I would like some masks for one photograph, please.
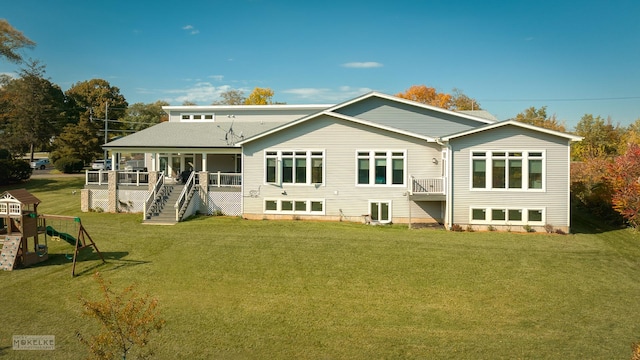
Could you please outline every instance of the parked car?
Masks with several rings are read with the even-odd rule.
[[[109,159],[105,160],[96,160],[91,164],[91,168],[94,170],[111,170],[111,160]]]
[[[50,165],[50,163],[49,159],[36,159],[30,163],[31,168],[43,170]]]
[[[144,160],[128,160],[130,161],[126,161],[124,169],[126,171],[146,171],[145,162]]]

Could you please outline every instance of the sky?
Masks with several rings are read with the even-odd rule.
[[[99,78],[118,88],[129,104],[164,100],[175,106],[189,100],[203,106],[219,99],[219,93],[233,89],[240,90],[247,95],[256,87],[271,88],[275,94],[272,100],[292,104],[334,104],[374,91],[394,95],[414,85],[427,85],[443,93],[458,88],[502,121],[511,118],[528,108],[544,106],[571,130],[585,113],[610,119],[624,127],[640,117],[640,0],[583,1],[549,0],[527,1],[510,0],[336,1],[273,0],[145,1],[29,0],[13,1],[5,0],[0,8],[0,16],[37,44],[35,48],[22,50],[24,58],[38,60],[46,66],[46,77],[66,91],[76,83]],[[16,74],[19,67],[0,58],[0,73]]]

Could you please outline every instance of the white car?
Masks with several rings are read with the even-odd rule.
[[[50,165],[50,163],[49,159],[36,159],[30,163],[31,168],[36,169],[43,170]]]
[[[95,160],[91,165],[92,169],[95,170],[110,170],[111,168],[111,160],[109,159],[105,160]]]

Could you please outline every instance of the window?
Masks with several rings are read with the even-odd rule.
[[[358,151],[356,160],[357,172],[357,184],[362,185],[405,185],[405,179],[406,157],[406,151]]]
[[[273,184],[319,184],[324,182],[323,176],[324,158],[324,151],[265,151],[265,182]]]
[[[484,207],[470,207],[470,222],[473,224],[484,224],[507,225],[544,224],[544,209],[537,208],[533,209],[506,207],[494,207],[490,208]]]
[[[281,199],[277,200],[265,200],[264,207],[266,213],[296,214],[306,214],[315,215],[324,214],[324,200],[287,199]]]
[[[526,190],[533,189],[543,189],[543,170],[544,156],[543,152],[521,151],[493,151],[489,152],[481,151],[475,151],[471,153],[471,189],[522,189]]]
[[[214,121],[214,114],[206,114],[189,113],[185,114],[180,114],[181,121],[185,122],[189,122],[193,121],[195,122],[210,121]]]
[[[391,222],[391,202],[377,201],[371,201],[369,204],[370,210],[369,214],[370,214],[372,222],[387,223]]]

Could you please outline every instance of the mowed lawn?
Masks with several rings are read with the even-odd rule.
[[[254,221],[225,217],[201,217],[172,226],[142,226],[140,214],[80,213],[80,193],[83,177],[35,179],[23,185],[41,200],[40,213],[78,216],[109,262],[103,266],[95,254],[85,253],[78,265],[79,276],[71,278],[71,262],[64,256],[73,249],[64,242],[50,242],[51,260],[38,266],[0,273],[0,357],[20,359],[83,359],[88,353],[75,334],[91,335],[98,327],[94,320],[81,317],[80,295],[97,300],[100,295],[91,273],[99,270],[118,290],[135,282],[139,291],[157,298],[167,326],[151,340],[158,359],[590,359],[629,359],[633,342],[640,341],[640,234],[625,229],[611,230],[583,218],[576,222],[574,235],[521,234],[488,232],[456,233],[430,229],[408,229],[404,226],[366,226],[361,224],[291,221]],[[55,335],[56,351],[12,351],[12,335]],[[73,225],[53,224],[60,231],[73,233]]]

